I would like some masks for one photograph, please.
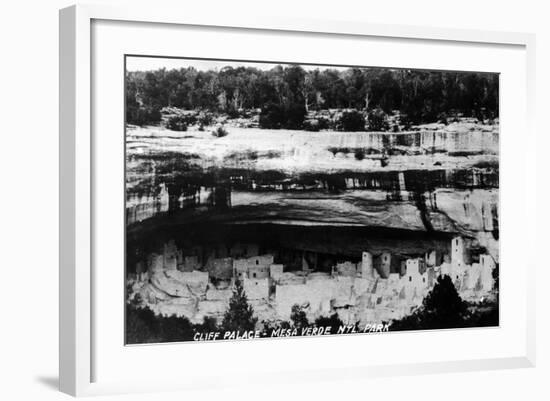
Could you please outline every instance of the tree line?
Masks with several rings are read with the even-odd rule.
[[[237,116],[242,109],[260,109],[275,113],[287,113],[291,121],[300,120],[300,114],[314,110],[331,109],[353,109],[365,111],[379,109],[388,114],[397,111],[413,123],[433,122],[450,113],[481,118],[494,118],[498,116],[498,75],[490,73],[427,71],[406,69],[352,68],[341,70],[333,68],[306,70],[299,65],[279,65],[269,70],[262,70],[252,67],[225,67],[220,70],[199,71],[193,67],[165,70],[126,72],[126,94],[127,122],[136,123],[160,120],[160,110],[164,107],[174,107],[189,110],[210,110]]]

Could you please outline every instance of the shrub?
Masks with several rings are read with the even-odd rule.
[[[316,319],[315,322],[315,326],[318,327],[331,327],[331,334],[337,334],[338,332],[339,327],[343,325],[343,322],[339,317],[337,313],[335,313],[329,317],[326,317],[322,316]]]
[[[320,125],[318,120],[316,119],[311,119],[313,120],[308,120],[304,121],[303,128],[307,131],[318,132],[320,129]]]
[[[200,113],[197,119],[197,121],[200,127],[208,126],[212,125],[214,119],[212,114],[211,113],[203,112],[201,113]]]
[[[233,106],[231,106],[227,108],[226,112],[229,119],[236,119],[241,117],[241,113],[238,109]]]
[[[225,137],[225,136],[229,135],[229,133],[223,126],[219,126],[214,130],[212,131],[212,135],[218,138]]]
[[[389,128],[389,126],[386,113],[380,108],[375,108],[377,109],[371,110],[368,114],[368,121],[369,131],[387,131]]]
[[[448,124],[449,118],[448,114],[444,112],[442,112],[437,115],[437,121],[446,125]]]
[[[322,117],[317,118],[317,119],[319,123],[319,128],[322,130],[326,129],[330,129],[332,124],[331,120],[327,118],[323,117]]]
[[[194,112],[185,112],[181,113],[181,112],[177,114],[178,118],[187,125],[189,126],[193,125],[197,123],[197,114]]]
[[[166,128],[167,128],[174,131],[187,131],[188,126],[187,122],[188,120],[185,116],[181,115],[173,115],[175,116],[170,116],[167,120],[166,124]]]
[[[126,113],[126,123],[131,124],[137,125],[141,126],[151,124],[156,124],[160,122],[161,118],[161,114],[159,109],[154,107],[132,107],[128,106]]]
[[[291,309],[291,315],[290,317],[293,323],[293,326],[299,329],[305,328],[309,326],[309,324],[308,320],[306,316],[306,312],[297,304],[294,304]]]
[[[219,329],[216,318],[204,316],[203,319],[203,323],[194,326],[194,329],[199,332],[211,332],[218,331]]]
[[[246,150],[239,151],[235,151],[231,152],[224,157],[228,161],[254,161],[258,159],[258,152],[250,149],[246,149]]]
[[[261,111],[259,120],[259,124],[261,128],[270,129],[279,129],[282,127],[284,120],[284,110],[283,106],[272,103],[269,103],[263,107]]]
[[[169,316],[170,317],[156,315],[149,307],[140,308],[131,303],[126,303],[126,343],[131,344],[171,341],[191,341],[196,330],[187,318],[183,317]]]
[[[382,151],[376,148],[371,147],[367,147],[366,149],[365,147],[365,154],[370,155],[377,154],[381,154],[382,152]]]
[[[154,314],[154,312],[148,308],[138,308],[132,305],[128,304],[126,306],[126,329],[125,333],[126,337],[126,343],[131,344],[136,344],[149,342],[153,342],[159,340],[160,334],[160,325]]]
[[[304,106],[296,104],[291,104],[287,106],[273,103],[269,103],[262,108],[259,119],[259,124],[261,128],[268,129],[301,129],[304,124],[304,119],[306,115],[306,111]]]
[[[305,107],[302,105],[292,104],[286,108],[286,123],[284,124],[284,128],[291,129],[301,129],[303,125],[304,119],[307,113]]]
[[[419,119],[411,118],[411,116],[406,114],[402,114],[400,120],[401,124],[403,125],[403,129],[406,131],[410,130],[411,129],[413,125],[418,123]]]
[[[365,156],[365,150],[361,148],[357,148],[356,150],[355,148],[354,155],[356,160],[363,160]]]
[[[335,157],[337,153],[349,154],[352,150],[350,148],[346,147],[328,147],[327,150],[331,152]]]
[[[316,118],[305,120],[303,123],[303,129],[310,131],[316,132],[322,130],[330,129],[331,124],[329,119],[322,117],[314,117]]]
[[[273,150],[268,150],[268,151],[262,154],[261,156],[266,158],[269,159],[280,158],[282,157],[282,153],[281,151]]]
[[[365,131],[365,119],[362,113],[355,111],[347,111],[342,114],[337,124],[340,130],[347,131]]]

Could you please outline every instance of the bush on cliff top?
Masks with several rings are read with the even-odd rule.
[[[369,131],[387,131],[389,128],[389,124],[387,119],[387,115],[381,108],[377,108],[372,110],[368,113],[368,125]]]
[[[179,115],[175,115],[177,116],[170,116],[167,120],[166,124],[166,128],[167,128],[174,131],[187,131],[188,125],[187,121],[189,120],[185,116]]]
[[[281,105],[273,103],[269,103],[262,108],[259,119],[259,124],[261,128],[268,129],[302,129],[306,112],[305,107],[301,105],[293,103],[288,105]]]
[[[352,132],[361,131],[365,131],[365,118],[362,113],[354,110],[352,111],[348,111],[344,112],[337,123],[339,130],[346,131],[354,131]]]

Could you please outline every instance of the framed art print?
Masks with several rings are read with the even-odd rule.
[[[499,326],[498,282],[499,270],[499,76],[493,73],[331,66],[126,56],[126,273],[127,279],[126,344],[175,341],[222,340],[475,327]]]
[[[199,388],[214,381],[217,386],[235,385],[242,375],[261,381],[352,377],[358,381],[369,376],[533,365],[533,317],[532,242],[528,237],[534,211],[527,192],[516,190],[518,185],[533,185],[534,148],[516,146],[513,137],[519,133],[531,144],[533,38],[528,35],[284,19],[224,20],[223,16],[206,19],[172,13],[77,6],[61,11],[61,251],[60,282],[61,390],[77,395],[117,392]],[[231,373],[211,360],[237,360]],[[139,368],[145,364],[158,367],[153,373]]]

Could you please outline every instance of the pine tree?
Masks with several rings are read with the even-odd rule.
[[[302,329],[308,327],[309,323],[305,312],[298,304],[294,304],[291,309],[291,315],[290,317],[293,323],[294,327],[298,329]]]
[[[398,320],[392,322],[389,330],[410,330],[433,329],[454,328],[467,327],[471,317],[468,312],[467,303],[462,300],[455,287],[449,275],[439,276],[433,289],[427,295],[423,301],[423,304],[410,315]]]
[[[222,324],[223,329],[227,331],[247,331],[254,330],[257,320],[254,316],[254,312],[252,306],[249,305],[247,297],[241,282],[237,279],[232,297],[229,303],[229,308],[226,312]]]
[[[467,304],[462,300],[455,287],[449,275],[439,276],[433,290],[427,295],[423,301],[423,307],[426,315],[425,319],[433,326],[450,327],[460,327],[463,323],[465,317],[467,317]]]

